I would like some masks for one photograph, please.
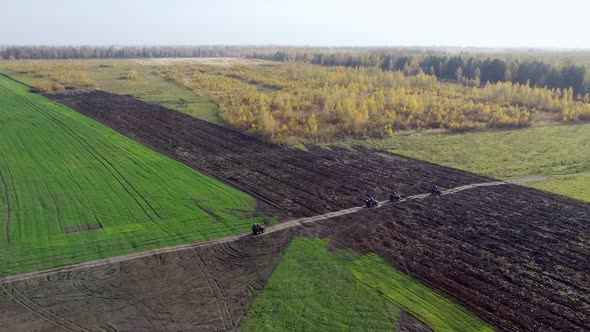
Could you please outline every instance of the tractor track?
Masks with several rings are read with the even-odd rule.
[[[133,191],[149,208],[149,209],[156,217],[161,219],[161,217],[155,209],[151,205],[138,191],[119,171],[110,161],[99,152],[83,137],[77,133],[60,120],[34,103],[8,88],[5,90],[12,92],[15,98],[38,112],[51,121],[56,123],[63,128],[66,133],[76,141],[84,143],[81,146],[100,163],[124,189],[136,202],[150,220],[154,219],[152,215],[148,213],[145,208],[131,191]]]
[[[64,123],[36,104],[16,93],[8,87],[4,90],[11,92],[15,97],[19,101],[35,110],[44,116],[49,120],[54,122],[60,126],[72,139],[82,143],[81,145],[85,151],[92,155],[117,182],[137,204],[142,210],[151,223],[155,225],[172,237],[177,237],[177,235],[165,225],[155,221],[163,219],[158,212],[151,204],[135,187],[131,182],[122,175],[118,168],[95,148],[81,135],[77,133]]]
[[[7,288],[4,284],[0,284],[0,286],[5,293],[15,302],[27,310],[46,321],[56,326],[64,329],[70,331],[84,331],[91,332],[87,329],[53,313],[50,311],[39,306],[31,300],[16,291],[14,292],[20,295],[21,299]]]
[[[228,331],[236,329],[234,323],[231,319],[231,313],[228,307],[223,294],[213,275],[197,251],[191,248],[192,253],[191,258],[201,271],[206,277],[206,281],[212,294],[214,295],[215,303],[216,307],[225,330]]]
[[[4,190],[6,211],[5,212],[5,230],[6,234],[5,235],[6,242],[9,246],[10,242],[10,230],[11,210],[9,196],[8,186],[0,168],[0,181],[2,185]],[[1,154],[1,149],[0,152]]]

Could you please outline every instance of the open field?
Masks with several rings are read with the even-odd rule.
[[[108,92],[125,95],[130,94],[146,102],[155,103],[186,113],[213,123],[221,124],[222,122],[218,115],[218,106],[208,99],[197,94],[185,87],[170,81],[161,76],[156,65],[160,58],[153,63],[146,60],[140,61],[143,65],[138,62],[130,60],[106,60],[52,61],[24,61],[4,63],[0,62],[0,71],[20,81],[33,86],[40,86],[55,83],[59,84],[62,91],[66,85],[81,89],[95,88]],[[64,81],[62,77],[78,76],[82,73],[89,79],[83,83]],[[60,76],[50,75],[57,71]]]
[[[401,135],[387,139],[363,140],[351,140],[329,145],[334,147],[366,149],[414,158],[499,179],[512,179],[522,177],[540,177],[539,181],[529,184],[532,186],[581,200],[590,201],[590,178],[587,174],[590,170],[590,124],[580,124],[578,125],[562,125],[535,127],[517,130],[448,134],[430,133]]]
[[[253,198],[157,153],[74,111],[51,101],[38,94],[29,93],[27,87],[0,75],[0,191],[0,251],[0,276],[46,268],[146,249],[246,232],[256,209],[256,204]]]
[[[372,251],[397,268],[446,293],[490,324],[503,330],[534,331],[585,331],[589,329],[587,318],[590,312],[590,285],[586,277],[590,272],[589,227],[590,205],[577,201],[535,190],[512,185],[483,187],[438,198],[430,197],[420,201],[412,201],[320,222],[298,229],[299,235],[329,238],[337,248],[352,248],[363,255]],[[426,192],[434,181],[447,188],[471,183],[488,182],[486,178],[418,161],[360,151],[354,152],[335,150],[291,151],[157,106],[145,104],[127,97],[112,96],[102,93],[89,93],[53,96],[82,112],[160,151],[239,187],[291,215],[310,215],[357,205],[364,194],[373,194],[379,198],[394,188],[406,195]],[[272,233],[264,236],[272,238],[280,235]]]
[[[286,290],[269,279],[273,270],[281,277],[281,264],[288,264],[289,272],[305,279],[325,268],[331,269],[330,274],[316,279],[298,294],[304,295],[305,289],[318,288],[312,299],[339,298],[328,290],[351,291],[338,288],[353,276],[368,286],[358,286],[359,308],[372,289],[385,295],[394,302],[415,312],[438,331],[457,331],[466,313],[454,306],[420,304],[407,300],[421,296],[433,304],[441,298],[431,291],[416,284],[412,278],[396,272],[372,254],[358,258],[342,255],[341,249],[352,248],[362,255],[372,252],[381,255],[398,269],[445,291],[499,329],[510,331],[586,331],[589,327],[586,318],[590,312],[587,274],[588,270],[588,205],[539,192],[527,199],[535,190],[512,186],[482,188],[462,193],[388,205],[378,209],[363,209],[358,214],[310,224],[257,237],[243,237],[237,241],[164,254],[72,272],[67,272],[1,285],[7,296],[0,298],[0,322],[17,330],[65,325],[74,329],[148,330],[230,330],[257,326],[262,318],[271,316],[270,308],[252,304],[256,295],[265,290],[257,301],[271,305],[274,301],[268,296]],[[400,331],[430,331],[405,311],[399,317]],[[294,317],[303,298],[289,296],[294,302],[284,300],[274,303],[273,309],[285,308],[285,317]],[[320,240],[302,240],[288,251],[282,263],[275,269],[293,236],[330,238],[331,252],[325,252],[325,242]],[[338,307],[322,306],[322,315],[339,318],[339,312],[348,308],[344,303]],[[454,311],[451,317],[427,314],[437,309]],[[391,317],[373,327],[394,323],[397,315]],[[540,220],[541,216],[554,213],[556,221]],[[311,312],[305,319],[322,321],[322,317],[314,317]],[[494,200],[498,200],[506,208],[497,209]],[[250,307],[250,317],[240,325]],[[288,283],[297,289],[297,280]],[[310,300],[307,305],[314,307],[318,304]],[[395,282],[403,282],[402,291]],[[319,290],[325,281],[329,286]]]
[[[357,258],[353,252],[344,250],[333,252],[328,251],[326,240],[316,239],[294,238],[289,246],[264,291],[255,300],[242,325],[243,331],[275,331],[282,330],[329,331],[371,331],[394,330],[400,322],[399,316],[405,310],[433,327],[435,331],[492,331],[491,327],[487,326],[477,318],[464,311],[460,306],[422,285],[414,279],[396,271],[373,254]]]

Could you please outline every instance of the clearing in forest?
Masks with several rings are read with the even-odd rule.
[[[27,87],[0,75],[0,187],[0,275],[31,271],[164,246],[242,233],[248,230],[255,208],[255,200],[249,196],[158,153],[64,106],[55,103],[40,95],[28,92]]]

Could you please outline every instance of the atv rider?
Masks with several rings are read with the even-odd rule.
[[[378,201],[377,201],[372,197],[370,197],[366,202],[366,206],[369,207],[376,207],[378,205]]]
[[[389,196],[391,202],[397,202],[401,200],[401,195],[399,195],[395,190],[391,195],[390,193],[390,198]]]
[[[257,223],[254,223],[252,227],[252,231],[253,235],[258,235],[264,233],[265,227]]]
[[[440,195],[442,194],[442,190],[435,184],[432,188],[431,191],[431,195]]]

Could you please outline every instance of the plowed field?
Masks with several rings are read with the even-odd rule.
[[[187,164],[223,180],[294,216],[308,216],[360,205],[368,194],[384,200],[393,189],[405,195],[427,192],[433,183],[449,188],[471,183],[490,181],[486,178],[417,161],[399,158],[383,157],[368,153],[349,152],[344,150],[331,151],[315,150],[308,152],[288,150],[279,146],[266,143],[250,136],[208,123],[179,112],[172,111],[157,105],[147,104],[133,98],[100,92],[91,93],[50,95],[53,99],[71,106],[80,112],[140,141],[149,146]]]

